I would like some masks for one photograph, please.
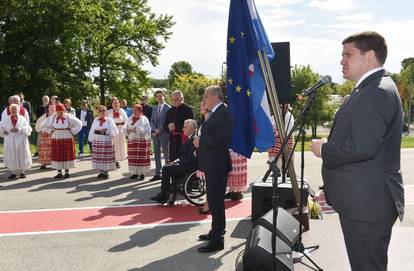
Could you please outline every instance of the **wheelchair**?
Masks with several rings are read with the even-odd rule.
[[[201,179],[196,176],[196,171],[194,170],[188,174],[183,178],[177,181],[177,192],[181,193],[185,197],[187,201],[196,206],[203,206],[206,201],[206,181]]]

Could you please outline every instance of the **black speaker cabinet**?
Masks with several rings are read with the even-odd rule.
[[[252,214],[251,219],[253,223],[260,217],[272,209],[272,182],[268,179],[265,183],[260,178],[252,185]],[[286,183],[278,183],[278,206],[284,209],[289,209],[296,208],[296,203],[291,183],[289,178],[286,178]],[[306,207],[307,205],[307,199],[309,195],[308,186],[305,179],[305,183],[303,191],[302,190],[303,206]]]
[[[276,225],[276,235],[292,248],[298,240],[299,236],[299,224],[298,220],[294,218],[291,214],[282,208],[279,207],[278,209]],[[260,225],[271,231],[273,230],[273,210],[270,210],[264,215],[259,218],[255,221],[254,226]]]
[[[289,42],[276,42],[271,44],[275,53],[275,58],[270,64],[272,74],[274,81],[279,102],[281,104],[291,103],[293,99],[292,89],[291,82],[290,59],[290,46]]]
[[[243,257],[243,271],[271,271],[273,266],[273,261],[271,241],[272,235],[271,231],[260,225],[258,225],[253,228],[247,241],[245,251]],[[280,238],[276,237],[276,270],[281,271],[295,270],[293,268],[292,249],[283,241]]]

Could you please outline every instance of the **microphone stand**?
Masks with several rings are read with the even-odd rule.
[[[307,249],[313,251],[319,248],[319,245],[308,247],[304,247],[302,240],[302,232],[303,199],[304,177],[304,148],[306,132],[304,128],[312,105],[313,105],[316,95],[315,90],[309,94],[309,95],[305,105],[293,127],[286,136],[282,142],[281,147],[274,160],[267,163],[269,164],[269,168],[265,174],[262,181],[265,182],[268,177],[277,167],[276,163],[286,147],[290,138],[295,130],[299,129],[298,139],[301,135],[301,181],[299,207],[299,236],[298,240],[292,248],[303,256],[296,259],[296,262],[301,262],[301,258],[306,257],[314,266],[313,270],[323,271],[307,254]],[[275,172],[273,175],[273,192],[272,196],[273,212],[272,246],[273,266],[273,270],[275,270],[276,260],[276,238],[277,222],[278,206],[277,177],[275,181]],[[294,151],[292,151],[289,156],[288,163],[291,161]],[[296,140],[294,148],[296,147],[298,140]]]

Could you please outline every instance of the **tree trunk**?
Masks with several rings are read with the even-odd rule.
[[[101,105],[105,105],[105,88],[104,73],[102,65],[100,68],[100,101]]]

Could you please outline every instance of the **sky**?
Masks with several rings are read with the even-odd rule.
[[[414,9],[414,0],[396,0],[392,1],[374,0],[257,0],[255,2],[264,27],[271,42],[290,42],[291,60],[291,65],[310,65],[313,70],[322,75],[331,75],[334,82],[340,83],[344,82],[341,71],[340,61],[342,49],[342,40],[346,37],[357,32],[371,30],[379,32],[386,39],[388,47],[388,57],[384,67],[391,72],[399,72],[401,68],[401,61],[405,58],[414,56],[414,17],[411,13]],[[230,0],[148,0],[149,5],[154,13],[171,15],[176,23],[172,29],[173,33],[171,38],[166,44],[159,57],[159,65],[154,67],[148,63],[145,67],[154,78],[167,78],[171,65],[175,62],[183,60],[189,62],[196,71],[212,77],[219,77],[226,57],[227,27]]]

